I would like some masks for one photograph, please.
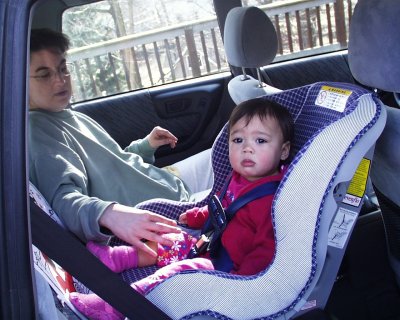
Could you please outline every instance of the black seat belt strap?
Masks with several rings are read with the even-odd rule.
[[[37,206],[31,197],[30,205],[32,241],[35,246],[66,270],[69,273],[130,319],[156,319],[165,320],[170,318],[143,296],[137,292],[122,280],[121,276],[111,271],[93,255],[84,246],[75,236],[65,230],[47,215],[42,209]]]

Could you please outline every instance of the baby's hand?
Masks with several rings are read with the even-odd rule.
[[[188,214],[184,213],[180,215],[178,221],[179,223],[183,224],[187,224],[187,215]]]

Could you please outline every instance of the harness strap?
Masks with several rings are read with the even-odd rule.
[[[262,184],[251,190],[249,192],[234,200],[225,211],[227,217],[228,223],[232,219],[234,215],[240,208],[244,206],[248,203],[261,197],[269,195],[274,194],[278,187],[281,181],[272,181],[267,183]]]
[[[80,241],[72,233],[68,232],[59,225],[53,220],[39,207],[34,202],[30,197],[32,243],[49,257],[61,266],[68,272],[126,316],[131,319],[169,319],[169,317],[144,297],[133,289],[126,283],[122,280],[121,276],[111,271],[83,246]]]
[[[207,225],[213,224],[213,233],[212,238],[209,244],[208,249],[213,260],[214,267],[218,270],[228,272],[232,270],[233,264],[226,250],[221,243],[221,237],[223,232],[227,225],[232,219],[238,210],[250,202],[257,199],[265,196],[274,194],[279,186],[280,181],[271,181],[258,186],[236,199],[224,210],[218,199],[223,199],[227,189],[227,187],[224,188],[219,198],[215,197],[211,198],[209,206],[209,219]],[[226,185],[229,184],[230,178],[227,181]]]

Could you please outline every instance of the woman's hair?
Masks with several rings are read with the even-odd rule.
[[[51,29],[45,28],[39,29],[32,29],[30,39],[30,53],[31,53],[46,49],[54,49],[60,51],[60,53],[65,53],[69,49],[70,43],[69,39],[67,36],[60,32],[55,31]]]
[[[243,102],[238,105],[233,111],[230,117],[229,122],[229,131],[240,119],[245,118],[246,122],[246,125],[256,116],[262,120],[269,117],[277,120],[282,133],[284,142],[288,141],[292,143],[294,136],[294,128],[293,119],[291,115],[287,109],[281,105],[276,102],[267,100],[264,98],[255,98]]]

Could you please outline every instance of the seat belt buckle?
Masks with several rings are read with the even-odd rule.
[[[194,258],[207,251],[208,251],[210,242],[210,238],[205,234],[202,234],[198,240],[195,244],[190,251],[188,255],[188,258]]]
[[[190,251],[187,258],[193,258],[205,252],[210,251],[211,245],[215,243],[221,237],[222,231],[226,228],[227,222],[225,211],[222,206],[219,199],[215,194],[210,199],[208,204],[209,218],[210,223],[206,223],[206,227],[202,229],[203,234],[201,235],[199,239]]]
[[[209,215],[213,226],[216,231],[221,232],[226,228],[227,222],[225,211],[219,199],[216,195],[214,195],[210,198],[208,206],[209,211]]]
[[[200,238],[196,243],[195,245],[196,249],[197,252],[201,253],[205,251],[206,251],[207,248],[210,242],[210,238],[207,235],[203,234],[202,234]]]

